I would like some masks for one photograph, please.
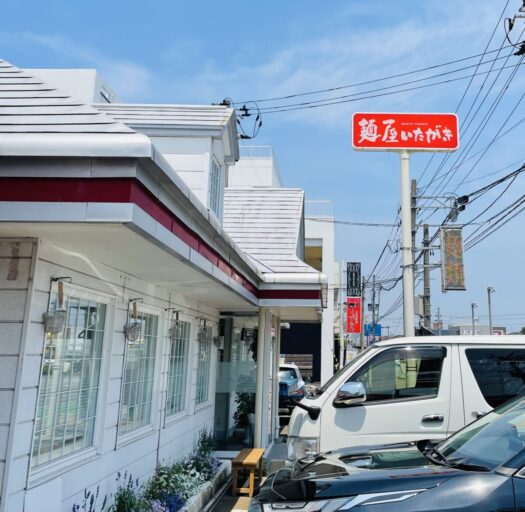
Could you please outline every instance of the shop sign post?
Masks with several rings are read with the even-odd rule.
[[[411,232],[411,200],[409,162],[411,152],[453,152],[459,147],[459,139],[458,120],[456,114],[400,113],[354,113],[352,120],[352,143],[355,150],[364,151],[387,151],[400,153],[401,206],[403,283],[403,300],[404,336],[414,336],[414,285],[412,255],[413,251]]]

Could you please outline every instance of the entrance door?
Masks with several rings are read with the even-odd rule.
[[[451,351],[449,346],[428,346],[386,348],[355,372],[348,380],[363,382],[368,396],[364,403],[344,408],[336,408],[332,403],[324,405],[321,417],[321,450],[358,445],[380,444],[429,438],[442,438],[447,437],[451,395]]]

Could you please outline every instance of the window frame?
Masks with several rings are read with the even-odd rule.
[[[196,337],[195,335],[196,349],[194,353],[194,356],[196,360],[195,373],[194,401],[195,405],[195,411],[197,411],[208,406],[212,403],[212,398],[211,387],[214,380],[216,378],[215,371],[212,372],[212,365],[214,354],[213,350],[214,346],[213,341],[215,325],[208,322],[206,329],[209,329],[210,335],[209,343],[210,349],[209,353],[208,376],[206,390],[206,399],[198,403],[197,398],[198,388],[197,390],[199,371],[199,359],[200,341],[198,340],[199,326],[197,322]]]
[[[86,463],[100,458],[103,444],[104,426],[106,417],[111,355],[114,337],[117,297],[113,295],[73,283],[63,282],[64,296],[73,297],[77,299],[85,299],[102,304],[106,306],[99,376],[99,382],[93,432],[93,441],[91,446],[75,451],[53,460],[36,466],[31,466],[32,457],[35,440],[35,426],[38,403],[40,396],[40,390],[46,343],[45,332],[43,334],[42,353],[33,424],[29,458],[29,467],[27,481],[28,489],[33,487],[63,474],[68,471]],[[53,296],[58,293],[58,282],[53,282],[50,289],[48,299],[47,310],[49,312]]]
[[[445,361],[450,351],[448,346],[444,345],[434,345],[424,346],[420,345],[416,346],[408,345],[397,346],[389,347],[377,353],[371,358],[367,360],[358,368],[356,368],[349,378],[344,380],[336,389],[335,394],[337,394],[337,390],[344,384],[348,382],[353,382],[357,373],[364,369],[366,365],[370,366],[377,359],[383,356],[389,352],[403,350],[424,350],[437,349],[442,351],[443,355],[438,389],[436,395],[426,395],[405,397],[363,402],[349,407],[360,406],[372,406],[393,403],[398,403],[437,399],[440,393],[443,374],[443,370],[445,366]],[[338,407],[333,403],[331,404],[335,407]]]
[[[184,402],[184,408],[179,412],[172,414],[168,414],[168,403],[169,381],[169,377],[171,358],[171,341],[168,334],[170,325],[166,325],[166,335],[168,347],[166,363],[167,367],[166,371],[165,388],[165,401],[163,409],[164,419],[165,417],[164,426],[167,426],[183,417],[189,416],[190,411],[192,384],[192,369],[193,355],[192,338],[195,326],[190,317],[180,314],[179,321],[189,323],[189,332],[187,356]]]
[[[163,358],[162,349],[162,345],[166,335],[166,327],[164,310],[142,303],[137,303],[137,310],[139,315],[142,313],[157,316],[157,323],[156,344],[154,354],[151,409],[148,422],[144,425],[128,432],[121,433],[121,407],[124,394],[124,373],[127,349],[127,342],[124,335],[124,352],[122,362],[121,382],[118,413],[117,428],[117,441],[116,445],[117,449],[124,445],[131,443],[147,435],[160,427],[160,392],[155,393],[155,389],[160,390],[161,368]]]
[[[212,153],[210,160],[210,165],[208,177],[208,208],[219,220],[222,216],[222,208],[223,200],[221,197],[221,193],[223,178],[223,166],[221,166],[218,159]],[[216,190],[217,210],[213,209],[212,202],[214,198],[213,192],[216,186]],[[215,173],[214,170],[214,165],[216,165],[217,171],[217,178],[216,182],[212,179]]]

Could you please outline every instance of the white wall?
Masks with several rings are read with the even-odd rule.
[[[282,187],[282,183],[273,158],[240,158],[234,165],[230,167],[228,178],[228,186],[233,187]]]
[[[11,460],[27,447],[27,432],[32,426],[31,418],[34,411],[35,396],[33,390],[23,391],[27,384],[22,375],[25,329],[27,322],[36,248],[36,243],[31,241],[0,240],[0,414],[0,481],[2,485],[0,507],[6,508],[5,491],[11,481],[19,472],[24,470],[23,464],[8,465],[6,472],[6,461]],[[9,508],[5,510],[16,510],[16,508]],[[21,407],[15,407],[19,402]]]
[[[322,246],[322,271],[327,277],[328,281],[327,286],[328,286],[327,307],[323,311],[322,315],[321,338],[321,383],[325,382],[333,375],[334,320],[334,285],[339,283],[334,283],[334,277],[333,266],[335,258],[334,250],[334,224],[331,222],[317,222],[307,217],[305,219],[305,239],[307,244],[309,240],[313,239],[321,242]]]
[[[45,83],[69,94],[78,100],[86,104],[97,103],[114,103],[118,101],[117,95],[101,77],[96,69],[26,69],[27,72],[33,74]]]
[[[218,311],[212,308],[83,257],[69,252],[46,241],[42,241],[38,254],[27,336],[17,413],[10,429],[16,434],[12,456],[8,461],[10,477],[5,495],[7,499],[1,512],[22,512],[25,499],[27,512],[59,511],[70,512],[74,502],[80,505],[85,487],[94,491],[99,484],[101,495],[114,493],[116,472],[127,470],[143,482],[154,472],[159,452],[161,461],[174,460],[191,450],[201,429],[205,427],[210,431],[213,426],[217,349],[212,345],[208,402],[199,406],[195,406],[195,388],[198,345],[196,341],[197,317],[207,316],[209,326],[217,333]],[[87,460],[72,456],[58,460],[56,473],[43,472],[43,469],[29,471],[30,455],[38,387],[40,376],[44,344],[42,316],[49,306],[51,277],[70,276],[74,287],[110,298],[108,323],[106,332],[96,429],[96,451]],[[117,428],[125,342],[123,328],[127,318],[128,300],[132,297],[142,297],[146,307],[151,308],[160,315],[154,397],[151,428],[146,429],[132,439],[117,438]],[[188,402],[187,410],[175,419],[166,419],[163,415],[165,401],[168,364],[167,314],[164,310],[171,307],[182,310],[181,314],[192,322],[191,361],[191,379],[187,398]],[[0,291],[0,299],[10,297],[11,310],[1,308],[0,319],[7,316],[21,322],[23,315],[24,294],[27,294],[27,268],[31,245],[24,247],[24,260],[20,265],[25,277],[18,283],[21,289],[16,300],[5,290]],[[13,382],[11,377],[8,384],[12,387],[3,400],[12,400]],[[0,256],[10,249],[3,243],[0,247]],[[0,366],[8,359],[6,354],[0,357]],[[4,430],[10,427],[3,424]]]
[[[162,136],[150,136],[155,145],[176,172],[184,181],[205,207],[209,209],[209,193],[210,185],[209,181],[212,157],[216,158],[221,168],[222,173],[220,189],[221,205],[218,220],[222,219],[222,207],[224,194],[225,176],[227,169],[224,164],[224,150],[222,141],[215,140],[210,137],[189,138]]]

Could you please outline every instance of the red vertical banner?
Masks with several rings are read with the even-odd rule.
[[[347,333],[361,333],[361,297],[348,297],[347,300]]]

